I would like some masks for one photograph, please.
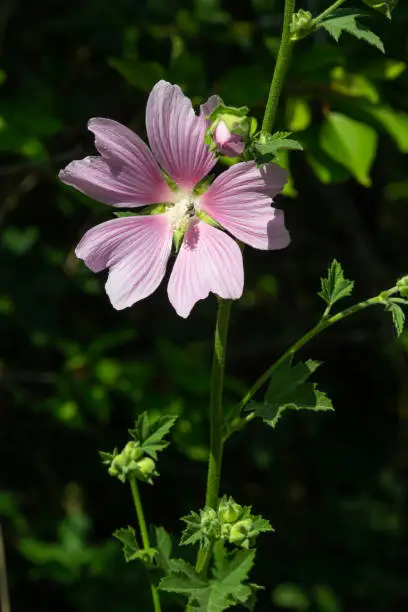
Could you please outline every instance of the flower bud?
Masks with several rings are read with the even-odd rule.
[[[313,30],[313,17],[311,13],[302,9],[301,8],[298,12],[293,15],[290,30],[292,35],[292,39],[297,40],[303,38]]]
[[[251,538],[257,533],[253,531],[253,523],[251,519],[245,519],[232,525],[231,530],[229,536],[229,542],[233,544],[247,548],[251,545]]]
[[[233,107],[227,106],[220,102],[207,118],[209,124],[209,128],[206,132],[205,140],[211,150],[217,150],[223,155],[233,157],[241,156],[245,148],[245,143],[256,130],[256,119],[247,116],[249,111],[248,107]]]
[[[143,456],[143,452],[140,448],[140,442],[131,441],[126,444],[121,454],[123,454],[128,460],[129,461],[137,461]]]
[[[401,296],[405,298],[408,298],[408,276],[403,277],[397,281],[397,287],[399,291]]]
[[[214,134],[214,142],[217,148],[222,155],[230,157],[238,157],[243,153],[245,146],[242,136],[232,132],[227,126],[225,122],[221,120],[216,127]]]
[[[242,513],[242,507],[238,504],[231,498],[227,499],[222,499],[219,505],[218,512],[218,516],[221,523],[233,523],[238,520]]]
[[[156,465],[153,459],[149,457],[145,457],[136,462],[134,468],[134,472],[132,475],[136,477],[140,481],[152,483],[152,476],[157,476]]]

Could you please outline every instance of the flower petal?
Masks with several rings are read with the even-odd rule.
[[[109,274],[106,286],[106,291],[114,308],[119,310],[128,307],[152,294],[161,282],[165,274],[167,262],[170,254],[172,241],[172,229],[165,215],[152,215],[150,216],[136,216],[114,219],[101,224],[89,230],[84,236],[78,245],[75,252],[78,258],[83,259],[88,267],[94,272],[98,272],[109,267]]]
[[[282,189],[287,179],[287,172],[275,164],[269,164],[259,169],[253,161],[236,164],[218,176],[208,189],[200,198],[200,208],[207,213],[241,241],[259,249],[280,249],[286,247],[290,242],[290,237],[284,225],[284,217],[282,211],[271,207],[272,197]]]
[[[95,144],[102,157],[89,157],[71,162],[65,169],[61,170],[59,177],[63,182],[74,187],[94,199],[118,207],[135,207],[150,204],[169,201],[171,197],[171,192],[152,153],[144,142],[128,128],[110,119],[95,118],[88,121],[88,127],[95,135]]]
[[[225,299],[238,299],[242,294],[244,283],[243,261],[241,251],[236,242],[223,232],[201,221],[193,221],[186,233],[171,274],[168,286],[169,299],[178,314],[186,319],[196,302],[207,297],[210,291]]]
[[[207,125],[204,115],[196,116],[190,100],[184,95],[179,87],[160,80],[154,87],[148,99],[146,113],[146,125],[150,146],[160,164],[177,184],[182,188],[189,189],[193,188],[200,180],[206,176],[216,163],[215,158],[204,141],[204,137]]]
[[[222,103],[222,99],[217,95],[212,95],[205,103],[200,106],[200,115],[206,118],[210,115],[213,110],[218,106],[218,104]]]

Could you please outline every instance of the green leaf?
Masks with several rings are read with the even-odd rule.
[[[151,539],[153,547],[156,552],[155,557],[155,561],[158,567],[167,575],[171,574],[173,572],[178,570],[179,560],[171,558],[173,546],[172,538],[163,527],[154,527],[152,537]]]
[[[329,268],[327,277],[321,279],[321,290],[318,294],[330,307],[336,302],[341,299],[348,296],[352,293],[355,282],[344,278],[343,270],[341,265],[338,261],[334,259]]]
[[[408,153],[408,113],[398,112],[391,108],[385,105],[368,105],[363,107],[364,112],[374,119],[395,141],[399,149],[403,153]]]
[[[332,70],[330,74],[331,78],[331,89],[335,92],[341,95],[356,98],[365,98],[370,102],[374,104],[379,103],[379,93],[377,88],[365,75],[348,72],[343,66],[338,66]]]
[[[140,549],[140,548],[137,542],[135,530],[130,526],[116,530],[112,535],[123,544],[123,551],[126,562],[129,562],[138,559],[145,563],[152,563],[157,551],[153,548],[145,549]]]
[[[384,46],[380,38],[365,26],[357,22],[357,17],[363,16],[360,11],[353,9],[337,9],[326,19],[320,22],[319,26],[322,27],[338,42],[342,33],[346,32],[359,39],[363,40],[377,48],[384,53]]]
[[[285,361],[276,368],[273,374],[263,403],[254,402],[249,405],[248,410],[254,410],[256,415],[262,418],[266,424],[275,428],[283,412],[288,409],[297,410],[328,411],[333,411],[333,406],[326,394],[316,389],[316,384],[308,382],[310,375],[319,367],[320,363],[310,360],[304,363],[299,361],[295,366],[291,367],[291,359]]]
[[[386,311],[391,312],[392,317],[397,336],[400,336],[403,331],[405,322],[405,314],[401,307],[396,303],[391,301],[385,306]]]
[[[282,150],[303,150],[302,144],[296,140],[288,138],[291,134],[291,132],[276,132],[275,134],[266,136],[261,133],[253,142],[251,148],[255,158],[259,162],[264,163],[270,161]]]
[[[238,603],[245,604],[251,596],[252,592],[251,586],[246,583],[249,572],[253,565],[255,551],[241,550],[229,557],[218,554],[214,557],[216,563],[213,573],[213,577],[208,579],[197,573],[192,566],[180,560],[178,571],[172,575],[161,580],[159,586],[160,590],[179,593],[189,598],[191,606],[195,612],[221,612]]]
[[[140,442],[140,447],[143,452],[149,455],[156,460],[157,458],[157,453],[161,451],[169,445],[169,442],[162,440],[169,432],[177,419],[177,417],[167,415],[159,417],[156,421],[150,422],[147,412],[144,412],[139,416],[134,429],[128,431],[134,440]]]
[[[134,529],[130,526],[116,530],[113,534],[114,537],[120,541],[123,545],[123,550],[126,562],[136,559],[140,549],[136,539],[136,533]]]
[[[320,144],[323,150],[333,159],[347,168],[350,172],[359,182],[365,186],[371,186],[371,181],[369,174],[376,153],[378,137],[375,129],[368,125],[356,121],[347,116],[335,112],[327,113],[326,119],[321,129],[320,138]]]
[[[378,11],[386,16],[391,20],[391,14],[394,9],[398,3],[399,0],[363,0],[364,3],[371,8]]]
[[[308,128],[312,120],[312,113],[310,105],[306,99],[298,98],[289,98],[286,103],[286,107],[285,111],[286,117],[286,122],[291,132],[297,132],[305,130]]]
[[[198,574],[192,566],[183,560],[179,560],[178,571],[162,579],[159,584],[159,589],[165,591],[178,593],[192,599],[196,602],[200,598],[209,590],[209,581],[200,574]]]
[[[199,542],[204,545],[209,543],[213,537],[219,536],[220,524],[216,511],[208,507],[206,507],[198,513],[191,511],[189,515],[181,518],[182,521],[186,523],[186,527],[182,534],[180,544],[183,545],[193,544]]]
[[[263,517],[259,515],[257,516],[252,516],[253,526],[253,530],[258,532],[259,533],[273,532],[275,531],[268,520],[263,518]]]
[[[102,451],[98,451],[99,456],[100,455],[102,462],[104,465],[108,465],[110,466],[112,461],[117,454],[117,449],[115,449],[113,453],[110,453]]]
[[[183,532],[181,537],[180,544],[183,545],[194,544],[198,542],[204,543],[209,541],[207,536],[203,532],[201,518],[199,514],[193,511],[188,515],[180,519],[186,523],[186,527]]]

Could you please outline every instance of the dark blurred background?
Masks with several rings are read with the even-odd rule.
[[[12,612],[40,609],[45,612],[148,611],[151,605],[143,571],[137,563],[125,564],[112,530],[135,522],[128,488],[108,476],[96,452],[122,446],[138,412],[180,414],[171,446],[162,456],[156,486],[142,488],[149,522],[180,534],[179,516],[203,504],[207,446],[207,410],[215,297],[199,303],[187,321],[178,318],[166,299],[165,284],[154,296],[126,311],[114,312],[103,290],[104,277],[93,275],[75,257],[72,250],[86,228],[111,217],[113,211],[58,183],[56,172],[68,162],[95,151],[85,123],[91,116],[106,116],[130,125],[145,138],[144,111],[149,90],[160,77],[180,84],[196,104],[216,92],[229,104],[246,104],[261,119],[274,64],[282,18],[283,0],[72,0],[68,3],[56,0],[2,0],[0,11],[0,338],[2,488],[0,502]],[[407,365],[408,334],[396,339],[390,316],[373,309],[341,323],[306,347],[300,356],[325,361],[316,378],[335,403],[336,414],[286,414],[275,431],[257,422],[229,441],[226,451],[222,490],[271,520],[277,533],[260,537],[254,581],[266,585],[256,610],[307,610],[319,612],[390,612],[408,609],[406,500],[408,388]],[[338,45],[323,32],[297,44],[275,127],[293,131],[306,148],[288,159],[293,179],[278,203],[285,208],[293,245],[278,253],[245,249],[246,287],[242,301],[233,305],[229,347],[226,405],[238,400],[250,383],[319,318],[323,304],[315,292],[332,256],[342,261],[347,277],[356,279],[355,300],[369,297],[393,285],[397,276],[408,272],[408,180],[407,165],[408,141],[408,7],[400,1],[391,23],[356,0],[353,4],[370,12],[370,26],[384,38],[387,54],[345,35]],[[312,0],[297,5],[317,12],[330,3]],[[166,599],[165,610],[177,609]]]

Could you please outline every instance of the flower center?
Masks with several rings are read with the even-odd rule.
[[[199,200],[192,192],[178,191],[174,196],[172,201],[167,208],[166,213],[174,231],[187,228],[189,220],[194,218],[199,208]]]

